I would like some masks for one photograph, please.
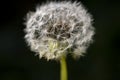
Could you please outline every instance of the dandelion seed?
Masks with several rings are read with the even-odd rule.
[[[91,42],[93,41],[92,38],[92,37],[94,34],[94,28],[92,25],[92,20],[93,20],[91,16],[83,6],[81,3],[73,2],[75,3],[69,2],[71,1],[67,2],[66,1],[62,2],[53,2],[37,7],[35,12],[31,14],[31,11],[27,17],[25,32],[26,33],[25,37],[26,41],[31,48],[31,50],[39,54],[40,58],[44,57],[49,60],[50,59],[59,59],[61,56],[69,54],[69,53],[73,55],[78,57],[82,55],[83,55]],[[68,51],[71,50],[71,52]]]

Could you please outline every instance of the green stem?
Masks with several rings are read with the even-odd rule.
[[[63,56],[60,61],[61,67],[61,80],[67,80],[67,69],[66,58],[67,57]]]

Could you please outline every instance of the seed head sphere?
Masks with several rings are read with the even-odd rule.
[[[50,59],[58,59],[62,56],[64,55],[71,54],[74,56],[79,57],[84,54],[86,50],[91,42],[93,42],[92,37],[94,34],[94,28],[92,25],[92,20],[93,20],[91,16],[83,6],[80,2],[73,2],[73,3],[69,1],[64,1],[60,2],[50,2],[36,7],[36,11],[34,12],[29,12],[27,15],[26,25],[25,32],[26,33],[25,38],[26,41],[30,47],[32,51],[36,52],[39,56],[41,58],[43,57],[49,60]]]

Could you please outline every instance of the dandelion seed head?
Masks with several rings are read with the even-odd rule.
[[[66,55],[68,54],[70,49],[72,50],[72,53],[70,53],[74,56],[79,56],[83,55],[91,42],[93,41],[92,38],[92,37],[94,34],[94,28],[92,25],[92,20],[93,20],[91,16],[83,6],[80,2],[75,2],[73,3],[69,1],[70,2],[63,1],[65,2],[51,2],[37,7],[35,12],[31,12],[27,14],[26,26],[25,31],[26,35],[25,36],[26,41],[30,47],[32,51],[36,52],[40,57],[40,58],[44,57],[49,60],[50,59],[59,59],[62,55]]]

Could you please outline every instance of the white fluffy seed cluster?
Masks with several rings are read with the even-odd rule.
[[[49,60],[50,59],[59,59],[60,57],[69,53],[73,55],[74,56],[78,57],[84,53],[89,45],[93,40],[92,41],[92,37],[94,34],[94,29],[92,25],[92,20],[91,16],[86,10],[80,2],[79,3],[77,2],[71,3],[73,2],[68,2],[64,1],[66,2],[51,2],[43,5],[36,8],[36,12],[30,12],[27,14],[27,18],[25,32],[26,33],[25,37],[26,41],[31,48],[31,50],[39,54],[40,58],[44,57]]]

